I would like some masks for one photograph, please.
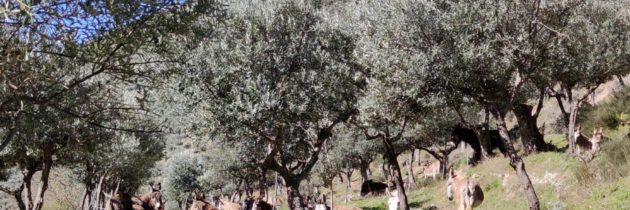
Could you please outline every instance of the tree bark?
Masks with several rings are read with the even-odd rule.
[[[84,194],[82,198],[81,205],[81,209],[84,210],[89,209],[89,205],[86,205],[91,199],[92,190],[91,187],[87,186],[86,187]]]
[[[414,158],[416,160],[414,160],[418,165],[419,167],[421,164],[421,150],[416,148],[416,149],[413,150]]]
[[[567,151],[570,155],[575,153],[575,130],[579,109],[584,101],[588,98],[588,96],[596,90],[599,86],[594,86],[589,89],[581,98],[577,99],[573,97],[572,90],[570,87],[565,87],[565,93],[567,96],[567,101],[569,104],[569,113],[565,113],[565,115],[568,114],[567,129],[568,129],[567,133],[567,137],[569,142],[569,150]]]
[[[520,180],[522,185],[525,189],[525,195],[527,204],[529,210],[540,210],[540,203],[532,183],[525,168],[525,165],[521,157],[518,155],[511,142],[507,127],[504,119],[505,115],[498,110],[492,110],[492,113],[495,119],[498,130],[502,140],[506,147],[508,155],[510,159],[510,165],[516,172]]]
[[[621,75],[616,75],[616,77],[618,80],[621,86],[622,87],[626,87],[626,85],[623,79],[623,76]]]
[[[26,205],[24,202],[24,197],[23,199],[22,194],[24,191],[24,184],[21,184],[19,188],[14,191],[12,191],[8,189],[3,189],[2,192],[6,193],[12,196],[15,198],[15,202],[20,210],[26,210]]]
[[[275,210],[277,208],[278,192],[278,173],[276,172],[274,176],[274,191],[273,208]]]
[[[448,158],[448,154],[444,154],[437,160],[440,162],[439,171],[440,169],[441,178],[444,179],[447,177]]]
[[[347,204],[349,200],[349,190],[351,186],[351,182],[349,181],[346,182],[345,197],[345,202],[343,203]],[[350,180],[349,178],[348,180]],[[331,189],[332,191],[332,188]]]
[[[413,171],[414,155],[412,151],[412,154],[409,159],[408,162],[407,167],[408,165],[408,189],[411,190],[412,188],[412,186],[414,186],[416,182]],[[416,150],[411,150],[414,151]]]
[[[266,176],[266,169],[262,168],[264,169],[261,169],[261,176],[259,182],[259,194],[263,200],[267,197],[266,191],[267,187]]]
[[[381,166],[381,172],[383,177],[387,177],[389,173],[388,171],[388,167],[386,162],[382,162],[384,163]]]
[[[347,169],[345,174],[346,176],[346,182],[349,187],[351,187],[351,177],[353,173],[353,171],[349,169]]]
[[[52,153],[51,149],[45,149],[44,151],[43,158],[42,171],[40,179],[40,184],[37,195],[35,204],[33,208],[33,210],[41,210],[43,206],[45,193],[48,187],[49,181],[49,177],[52,166],[53,161],[52,160]]]
[[[33,207],[33,202],[32,191],[31,187],[32,179],[33,175],[37,172],[37,169],[35,168],[28,168],[27,170],[26,168],[26,173],[24,174],[23,181],[24,185],[23,186],[23,190],[25,187],[26,191],[27,204],[22,204],[26,206],[27,206],[28,209],[32,209]],[[22,192],[20,190],[20,199],[23,203],[22,195]]]
[[[534,107],[524,104],[516,104],[512,110],[515,115],[518,122],[522,145],[523,145],[525,155],[538,152],[546,151],[550,148],[544,140],[544,136],[540,132],[537,126],[537,115],[532,115],[532,108]]]
[[[568,127],[568,133],[569,147],[569,151],[567,151],[571,154],[575,154],[575,131],[577,118],[578,110],[578,106],[580,106],[576,103],[571,102],[570,109]]]
[[[369,178],[369,173],[368,175],[369,167],[369,162],[362,160],[360,162],[360,172],[362,180],[361,183],[362,183],[368,180]]]
[[[92,192],[93,189],[92,178],[95,172],[90,161],[86,161],[85,163],[86,169],[86,176],[83,181],[83,183],[85,186],[85,190],[84,195],[81,202],[81,210],[86,210],[90,209],[89,202],[90,204]]]
[[[300,181],[295,180],[291,180],[283,177],[285,179],[287,195],[288,198],[287,201],[290,210],[304,210],[305,208],[305,204],[299,190]]]
[[[26,210],[26,206],[22,197],[23,189],[24,189],[24,185],[21,185],[17,190],[13,192],[13,195],[15,199],[19,209],[22,210]]]
[[[387,137],[382,137],[385,145],[387,162],[390,166],[390,180],[393,179],[395,185],[398,193],[397,195],[399,200],[399,210],[409,210],[407,197],[405,191],[402,175],[399,164],[397,160],[397,154],[392,144],[392,140]]]
[[[101,206],[103,195],[103,182],[108,173],[107,169],[103,174],[99,176],[99,181],[97,186],[96,195],[96,201],[94,204],[94,205],[97,209],[102,207]]]

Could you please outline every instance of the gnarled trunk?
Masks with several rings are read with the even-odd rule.
[[[569,119],[567,127],[568,127],[568,135],[567,135],[569,143],[569,148],[568,152],[571,154],[575,154],[575,137],[574,139],[578,111],[579,107],[579,103],[577,103],[570,101],[570,106],[569,111],[570,109],[569,115]]]
[[[103,199],[103,184],[104,180],[108,173],[107,169],[104,173],[99,176],[99,181],[97,186],[96,195],[96,202],[92,205],[94,206],[98,209],[102,207]]]
[[[13,195],[15,199],[19,209],[22,210],[26,210],[26,206],[23,200],[22,195],[24,187],[24,185],[22,185],[15,191],[13,191]]]
[[[300,181],[296,180],[290,180],[292,179],[287,180],[287,178],[283,178],[285,179],[287,195],[287,202],[290,210],[304,210],[306,206],[305,205],[304,201],[299,191]]]
[[[360,163],[360,172],[362,180],[361,183],[362,183],[368,180],[369,178],[369,172],[368,174],[369,168],[369,162],[361,160]]]
[[[81,210],[85,210],[89,209],[89,205],[87,205],[91,199],[92,190],[90,186],[86,186],[86,188],[83,197],[82,195],[81,206]]]
[[[416,183],[413,171],[413,167],[414,155],[415,150],[411,150],[414,151],[412,154],[409,159],[407,164],[408,174],[408,188],[410,191],[415,184]]]
[[[497,127],[503,143],[507,150],[508,155],[510,159],[510,165],[516,172],[522,185],[525,189],[525,195],[528,209],[533,210],[540,210],[540,203],[532,183],[525,168],[525,165],[521,157],[518,155],[511,142],[507,127],[504,119],[504,115],[498,110],[492,110],[492,113],[495,119]]]
[[[550,148],[544,140],[544,136],[540,132],[537,126],[537,116],[532,114],[532,106],[524,104],[518,104],[514,106],[512,110],[515,115],[518,122],[521,140],[525,154],[529,154],[537,152],[546,151]]]
[[[43,156],[42,171],[40,179],[40,183],[37,195],[36,196],[36,201],[32,209],[35,210],[41,210],[43,206],[45,193],[48,187],[49,179],[49,177],[53,162],[52,159],[52,153],[49,149],[45,149],[44,152]]]
[[[391,140],[385,137],[383,139],[385,145],[387,162],[390,167],[390,180],[393,179],[395,185],[398,193],[397,195],[399,200],[399,210],[409,210],[408,202],[405,190],[404,185],[403,179],[399,163],[398,164],[397,157],[398,156],[393,146]]]
[[[30,168],[26,170],[26,171],[23,178],[23,184],[24,182],[22,189],[26,189],[26,193],[27,203],[25,206],[28,208],[26,209],[32,209],[33,207],[33,202],[31,184],[33,175],[38,171],[34,168]],[[23,203],[24,202],[21,196],[22,196],[22,191],[20,191],[20,199]]]

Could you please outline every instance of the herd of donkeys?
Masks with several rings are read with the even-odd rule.
[[[456,170],[449,170],[446,189],[447,193],[447,198],[452,201],[454,200],[458,210],[471,210],[475,207],[479,206],[484,200],[484,195],[478,181],[473,177],[466,176],[461,170]],[[164,203],[160,190],[161,188],[159,183],[151,185],[151,191],[141,195],[134,196],[124,193],[112,193],[112,195],[106,204],[106,210],[164,210]],[[190,210],[271,210],[275,209],[272,205],[259,198],[247,198],[240,204],[231,202],[229,199],[219,199],[215,202],[211,203],[207,201],[202,191],[198,190],[194,190],[191,194],[191,198],[188,204]],[[362,197],[388,195],[388,210],[397,210],[399,205],[399,200],[397,191],[392,183],[389,184],[367,180],[362,183],[360,194]],[[590,139],[581,134],[579,125],[573,138],[577,146],[577,153],[586,155],[592,157],[593,154],[599,150],[599,145],[603,138],[603,128],[595,129]],[[434,179],[439,173],[440,163],[437,161],[424,163],[421,168],[421,174],[424,176],[432,176]],[[313,203],[309,200],[304,201],[307,205],[307,210],[329,210],[324,197],[323,201]],[[465,141],[466,132],[457,129],[463,128],[456,128],[452,135],[455,137]],[[360,210],[360,208],[344,206],[335,206],[334,210]],[[503,152],[503,148],[498,147]]]

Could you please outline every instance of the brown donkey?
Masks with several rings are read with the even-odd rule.
[[[223,198],[220,198],[219,201],[220,201],[219,204],[220,205],[219,209],[224,210],[241,210],[241,205],[240,205],[236,203],[231,202],[227,199]]]
[[[459,171],[455,172],[451,169],[449,178],[447,182],[447,196],[449,200],[455,199],[455,202],[458,203],[458,210],[471,210],[475,207],[479,206],[484,200],[484,195],[480,186],[478,182],[473,179],[462,174]]]
[[[139,196],[135,196],[131,199],[135,205],[143,206],[144,210],[163,210],[164,208],[160,190],[161,188],[160,182],[156,184],[151,186],[151,192],[146,193]]]
[[[205,201],[205,196],[202,191],[201,191],[197,189],[193,190],[193,202],[190,208],[190,210],[217,210],[217,208],[216,208],[209,203]]]
[[[577,145],[576,149],[576,153],[579,154],[586,152],[586,155],[591,156],[595,153],[599,151],[600,147],[599,146],[603,139],[603,128],[601,127],[598,129],[593,130],[593,134],[592,134],[591,138],[588,138],[582,134],[581,135],[581,130],[580,125],[578,125],[575,131],[575,135],[574,140],[576,145]]]

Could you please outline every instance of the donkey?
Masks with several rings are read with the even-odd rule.
[[[136,196],[132,197],[132,202],[133,200],[134,205],[138,205],[143,207],[146,210],[162,210],[164,207],[160,190],[162,188],[161,187],[160,183],[156,183],[158,184],[151,185],[151,192],[146,193],[139,196]]]
[[[388,199],[388,210],[398,210],[400,199],[399,200],[397,189],[394,189],[394,190],[390,192],[389,188],[390,187],[386,188],[386,192]]]
[[[454,198],[456,203],[459,203],[458,210],[471,210],[475,207],[479,206],[484,200],[484,195],[480,186],[478,182],[473,179],[462,174],[458,171],[456,172],[451,169],[449,178],[447,182],[447,198],[452,201]]]
[[[482,157],[482,153],[481,144],[474,130],[463,127],[461,124],[457,124],[453,129],[451,133],[450,140],[452,142],[456,145],[459,145],[462,141],[470,145],[474,151],[473,156],[469,158],[469,164],[476,165],[480,161]]]
[[[420,168],[420,173],[424,178],[431,176],[434,180],[440,173],[440,163],[439,161],[436,161],[432,162],[423,162]]]
[[[249,197],[251,198],[244,199],[246,200],[243,203],[242,210],[273,210],[273,209],[272,205],[266,202],[259,197],[253,198]]]
[[[593,135],[589,138],[588,138],[582,134],[581,133],[581,129],[579,124],[575,130],[574,139],[576,146],[576,150],[577,154],[581,154],[583,152],[588,152],[587,156],[588,155],[592,155],[600,149],[599,145],[603,139],[603,128],[601,128],[593,130]]]
[[[224,198],[220,198],[219,201],[219,209],[222,210],[241,210],[241,205],[240,205],[236,203],[231,202],[228,200]]]
[[[360,195],[362,196],[371,195],[381,195],[385,193],[386,189],[388,186],[387,184],[380,182],[375,182],[371,180],[366,180],[363,184],[362,183]]]
[[[192,194],[193,200],[193,201],[191,205],[190,210],[217,210],[217,208],[216,208],[209,203],[205,201],[205,196],[203,192],[197,189],[195,189]]]
[[[132,196],[127,193],[123,193],[121,194],[117,193],[113,193],[113,194],[110,199],[109,205],[105,206],[105,210],[144,210],[146,209],[141,206],[143,205],[139,205],[135,204],[132,200]]]

